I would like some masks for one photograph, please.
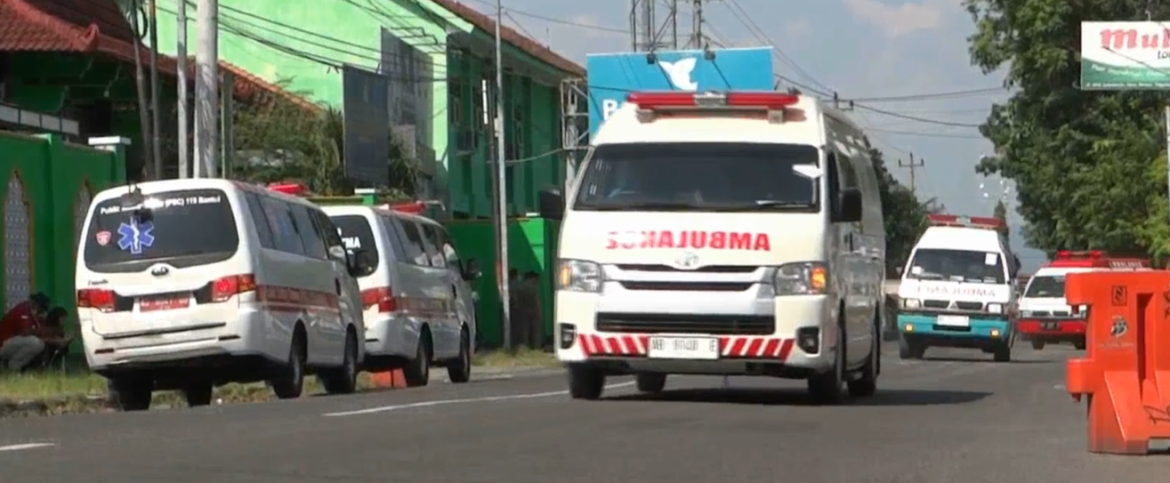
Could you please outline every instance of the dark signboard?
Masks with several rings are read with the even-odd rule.
[[[346,65],[343,69],[344,173],[360,188],[384,187],[388,185],[391,123],[389,109],[389,80],[387,76]]]
[[[384,28],[381,35],[381,73],[389,78],[388,104],[390,123],[398,141],[403,144],[404,152],[416,160],[424,173],[429,176],[434,176],[435,153],[432,144],[436,115],[433,100],[436,81],[431,54],[416,47]],[[421,180],[420,186],[429,184],[429,180]],[[411,36],[416,42],[422,40]]]

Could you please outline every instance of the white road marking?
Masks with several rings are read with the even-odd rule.
[[[17,444],[4,446],[0,446],[0,452],[16,451],[40,448],[56,446],[52,443],[27,443],[25,444]]]
[[[383,406],[359,410],[328,413],[323,414],[324,417],[339,417],[371,414],[406,409],[440,406],[445,405],[501,401],[543,398],[567,395],[567,390],[549,392],[495,396],[473,398],[427,401],[398,405]],[[632,386],[635,382],[625,382],[605,386],[606,389],[611,389]]]

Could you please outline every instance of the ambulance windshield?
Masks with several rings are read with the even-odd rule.
[[[1024,295],[1027,298],[1063,298],[1065,293],[1065,278],[1062,274],[1061,276],[1034,276],[1031,280]]]
[[[819,172],[818,150],[808,145],[748,143],[635,143],[598,146],[587,164],[573,209],[590,211],[709,211],[732,212],[764,211],[817,212],[819,196],[816,176]]]
[[[972,283],[1004,284],[1006,279],[1002,256],[994,252],[946,249],[920,248],[915,253],[906,277],[910,279],[948,281]]]

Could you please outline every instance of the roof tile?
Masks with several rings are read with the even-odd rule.
[[[585,69],[581,66],[562,56],[536,41],[505,25],[501,25],[501,40],[508,43],[565,72],[580,76],[585,76]],[[490,17],[454,0],[431,0],[435,3],[470,23],[476,27],[487,32],[494,32],[496,22]]]

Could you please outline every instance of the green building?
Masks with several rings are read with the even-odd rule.
[[[307,94],[312,100],[340,108],[343,104],[342,66],[353,66],[389,76],[391,121],[399,138],[406,138],[431,177],[428,197],[440,199],[457,218],[489,217],[492,171],[488,161],[493,153],[490,122],[495,113],[494,20],[453,0],[375,0],[368,2],[292,2],[280,0],[220,0],[220,59],[270,82],[287,81],[291,91]],[[508,27],[501,28],[504,47],[507,158],[510,162],[506,187],[512,215],[536,212],[538,189],[563,182],[564,172],[561,131],[560,84],[563,79],[584,77],[584,69]],[[159,51],[173,55],[177,47],[176,0],[159,0]],[[188,49],[195,51],[194,2],[188,2]]]

